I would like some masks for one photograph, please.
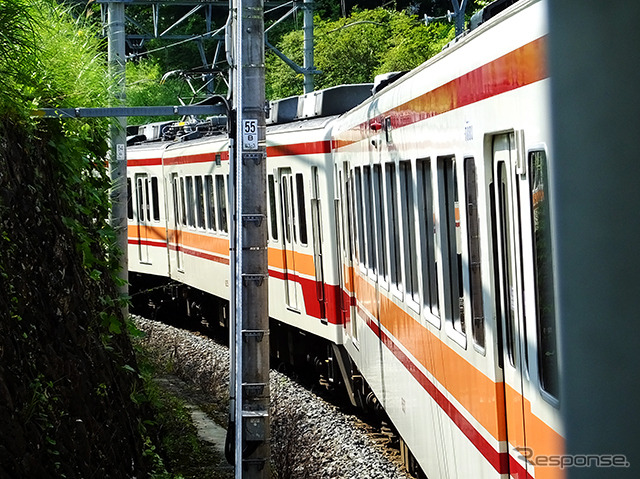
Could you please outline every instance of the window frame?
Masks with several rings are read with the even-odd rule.
[[[207,223],[206,218],[205,194],[204,177],[201,175],[194,175],[194,203],[195,225],[198,230],[206,230]]]
[[[366,265],[369,277],[373,280],[377,280],[378,271],[377,262],[374,219],[373,204],[372,177],[372,170],[371,165],[363,165],[362,169],[363,181],[362,187],[363,201],[364,226],[365,230]]]
[[[219,234],[227,235],[229,231],[228,206],[227,200],[228,196],[228,176],[224,174],[216,174],[214,179],[216,194],[216,207],[217,205],[216,217],[218,226],[217,230]]]
[[[276,179],[274,173],[267,174],[267,195],[269,203],[269,217],[270,239],[275,243],[279,243],[278,216],[278,207],[276,189]]]
[[[444,313],[446,329],[448,336],[465,350],[467,346],[467,338],[465,320],[465,309],[466,304],[464,282],[464,272],[462,266],[464,249],[463,240],[458,238],[459,218],[462,217],[459,206],[460,188],[459,180],[461,176],[457,174],[458,161],[455,154],[437,156],[438,189],[440,247],[442,268],[444,307]],[[458,219],[456,219],[456,203],[458,211]],[[458,248],[462,250],[458,258]],[[463,309],[460,313],[461,301]]]
[[[390,288],[393,292],[395,296],[402,300],[404,299],[404,287],[402,275],[402,254],[400,244],[399,230],[400,226],[398,203],[398,183],[397,185],[398,173],[395,162],[385,162],[385,178],[386,182],[385,195],[385,204],[387,207],[387,219],[386,223],[388,232],[389,262],[389,278]]]
[[[535,181],[533,169],[531,163],[533,154],[540,153],[544,155],[544,169],[542,177],[544,181],[543,200],[546,204],[547,210],[545,214],[548,231],[545,240],[551,244],[551,227],[549,207],[549,157],[547,148],[543,145],[533,147],[527,150],[526,155],[528,208],[531,222],[530,233],[531,237],[533,274],[535,298],[533,307],[535,311],[535,324],[536,358],[535,362],[537,370],[536,379],[537,386],[543,398],[555,407],[559,407],[560,397],[559,383],[560,375],[558,356],[558,342],[557,300],[555,296],[555,283],[553,275],[553,258],[549,255],[544,256],[549,259],[549,263],[546,267],[552,283],[547,288],[550,293],[552,305],[551,322],[554,329],[555,357],[554,370],[556,385],[555,383],[556,392],[551,391],[546,387],[543,376],[546,368],[543,364],[543,341],[541,337],[544,329],[541,323],[540,290],[538,260],[539,254],[537,237],[535,228],[536,218],[536,213],[534,209],[535,193],[533,182]]]
[[[415,209],[416,199],[412,161],[408,160],[401,160],[398,165],[398,172],[400,187],[400,218],[403,232],[401,260],[406,298],[407,303],[415,312],[420,312],[420,286],[418,266],[417,243],[417,234],[415,226]]]
[[[134,221],[133,195],[132,182],[132,177],[127,177],[127,217],[129,221]]]
[[[217,231],[216,216],[216,205],[214,177],[211,173],[204,176],[204,197],[205,201],[206,223],[206,227],[207,231],[213,232]]]
[[[298,235],[297,233],[298,244],[305,247],[309,245],[309,240],[307,214],[305,187],[305,182],[303,174],[299,172],[292,176],[292,190],[295,190],[295,201],[294,205],[296,218],[295,225]]]
[[[363,178],[362,171],[360,166],[356,166],[353,170],[354,186],[355,189],[353,197],[355,210],[354,211],[355,224],[356,228],[357,261],[362,272],[366,271],[367,260],[366,255],[366,241],[364,219],[363,192]]]
[[[387,248],[387,237],[386,216],[384,196],[385,189],[383,164],[374,164],[372,170],[372,184],[373,208],[377,231],[378,231],[376,244],[377,264],[377,276],[379,285],[388,291],[389,289],[389,272]]]
[[[486,322],[484,306],[482,251],[482,243],[479,213],[478,170],[474,156],[465,156],[463,160],[464,194],[466,237],[468,280],[469,314],[466,320],[470,320],[471,336],[475,350],[484,355],[486,351]],[[469,174],[473,172],[473,178],[470,178]],[[474,265],[477,265],[477,270],[474,270]],[[479,312],[480,316],[475,316]],[[479,328],[477,319],[480,323]]]
[[[438,266],[437,253],[439,249],[438,228],[438,213],[435,208],[437,192],[437,172],[434,176],[434,167],[435,163],[429,156],[417,160],[416,164],[418,187],[418,216],[420,237],[421,241],[420,256],[422,265],[420,290],[423,316],[426,320],[440,329],[442,323],[441,314],[440,292],[441,282],[438,273]]]

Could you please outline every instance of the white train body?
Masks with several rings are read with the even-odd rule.
[[[534,243],[530,159],[547,154],[550,141],[549,80],[545,65],[546,7],[545,2],[520,2],[490,23],[478,28],[437,56],[339,119],[334,127],[338,179],[356,200],[343,214],[356,213],[350,219],[356,260],[342,264],[355,299],[354,320],[344,346],[410,446],[428,477],[494,477],[498,473],[522,477],[552,477],[558,469],[532,466],[522,456],[558,456],[564,448],[555,384],[545,387],[540,379]],[[504,181],[503,205],[492,203],[498,173]],[[513,337],[508,347],[497,331],[509,329]],[[502,213],[508,248],[498,233]],[[511,318],[501,318],[499,304],[511,308]],[[473,320],[483,321],[483,332],[475,333]],[[468,207],[470,189],[475,189],[473,211]],[[504,274],[498,256],[509,255]],[[432,197],[425,201],[424,187],[429,184]],[[472,167],[476,180],[467,182]],[[472,268],[481,270],[472,279]],[[401,251],[393,257],[394,246]]]
[[[229,206],[229,154],[227,137],[221,135],[182,142],[158,142],[154,147],[144,144],[128,148],[129,180],[134,185],[149,185],[149,193],[136,189],[129,224],[129,271],[167,277],[223,299],[229,300],[229,222],[232,218]],[[335,305],[337,272],[330,262],[320,266],[323,248],[335,251],[334,237],[322,231],[323,226],[334,223],[332,208],[323,206],[321,198],[332,198],[333,192],[324,172],[330,167],[331,147],[328,125],[331,119],[319,118],[300,122],[270,127],[267,148],[269,158],[268,191],[272,192],[273,212],[287,210],[288,214],[269,218],[269,234],[270,316],[338,344],[342,343],[342,333],[335,310],[326,305]],[[153,193],[159,191],[155,197],[162,211],[157,220],[145,213],[145,208],[156,210]]]
[[[564,477],[557,463],[564,443],[559,411],[557,341],[554,314],[548,233],[542,220],[548,200],[546,165],[550,161],[549,78],[546,66],[547,21],[545,0],[522,0],[449,45],[442,53],[338,117],[323,117],[270,126],[267,130],[267,198],[269,213],[269,317],[328,343],[337,355],[350,396],[357,403],[360,374],[395,425],[404,442],[428,478]],[[133,197],[129,229],[129,271],[163,276],[224,299],[229,299],[229,251],[227,190],[229,181],[228,141],[224,135],[174,143],[160,142],[128,148],[128,158]]]

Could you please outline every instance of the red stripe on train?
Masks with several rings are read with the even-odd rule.
[[[128,240],[128,244],[137,245],[142,245],[158,247],[166,248],[167,244],[166,245],[166,241],[162,240],[158,241],[159,240],[149,240],[137,238],[129,238]]]
[[[331,140],[322,140],[324,141],[309,142],[294,144],[275,145],[267,146],[267,157],[288,156],[319,154],[326,154],[331,152]]]
[[[431,397],[498,473],[503,474],[510,473],[513,477],[525,479],[534,479],[521,464],[507,452],[498,452],[463,415],[455,406],[394,342],[391,337],[381,330],[377,324],[367,317],[367,325],[388,349]],[[302,288],[306,313],[310,316],[320,319],[322,315],[322,306],[317,294],[318,283],[313,279],[304,278],[294,273],[290,273],[269,269],[269,276],[281,280],[289,280],[300,284]],[[328,322],[337,325],[343,322],[338,300],[340,294],[347,296],[346,302],[349,296],[346,291],[340,291],[339,286],[324,284],[324,291],[325,297],[323,302]],[[171,244],[169,248],[175,251],[179,249],[186,254],[227,265],[230,259]],[[142,244],[147,244],[151,246],[166,246],[161,243],[142,240]],[[129,244],[139,244],[139,239],[129,239]],[[351,304],[355,304],[355,298],[351,298]]]
[[[330,140],[325,140],[321,141],[295,144],[273,145],[267,147],[267,155],[270,157],[289,156],[319,154],[326,154],[331,152],[331,144]],[[176,165],[197,163],[212,162],[216,162],[216,156],[219,155],[220,161],[229,161],[229,153],[227,150],[218,152],[208,152],[197,154],[183,155],[175,157],[168,157],[164,158],[164,165]],[[127,160],[128,167],[153,166],[158,166],[163,164],[163,158],[150,158],[144,159]]]
[[[523,466],[507,452],[498,452],[465,417],[426,376],[412,361],[375,322],[371,321],[367,316],[367,325],[389,350],[393,354],[447,415],[474,446],[499,474],[509,474],[514,477],[522,479],[534,479]]]
[[[169,244],[169,249],[176,251],[180,251],[186,254],[226,265],[229,265],[230,261],[229,258],[208,253],[196,250],[182,246],[174,244]]]
[[[162,165],[162,158],[158,157],[158,158],[133,159],[127,160],[127,167],[153,166],[158,166]]]
[[[338,296],[340,293],[340,289],[338,285],[323,284],[324,300],[319,299],[318,288],[322,285],[314,279],[310,279],[299,276],[298,274],[269,269],[269,276],[283,281],[287,279],[299,284],[302,288],[305,308],[307,315],[320,319],[326,319],[328,323],[336,325],[342,324],[342,317],[339,313],[336,307],[338,303]]]
[[[221,162],[222,161],[229,161],[229,152],[225,149],[224,151],[212,152],[208,152],[197,154],[184,155],[175,157],[164,157],[164,165],[177,165],[208,162],[215,162],[218,155]]]

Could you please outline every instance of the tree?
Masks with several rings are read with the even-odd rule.
[[[126,329],[116,288],[117,254],[113,232],[107,221],[110,183],[105,161],[108,120],[54,119],[40,120],[30,116],[37,107],[105,106],[108,102],[109,86],[104,49],[96,31],[75,20],[52,0],[1,0],[0,5],[0,211],[0,419],[0,477],[24,478],[97,477],[147,477],[151,469],[142,432],[145,417],[135,395],[141,386],[135,370],[135,359]]]
[[[187,90],[188,86],[185,82],[175,78],[169,78],[163,82],[163,68],[158,60],[154,59],[144,59],[137,62],[126,62],[126,100],[127,106],[156,106],[179,105],[184,95],[191,94]],[[131,117],[128,122],[132,124],[164,120],[165,118],[158,117],[146,118]]]
[[[356,11],[346,18],[325,21],[316,16],[314,20],[315,34],[315,67],[322,72],[316,78],[316,88],[326,88],[340,84],[372,82],[376,75],[393,71],[408,70],[416,67],[441,50],[442,46],[453,38],[453,25],[438,23],[425,25],[415,15],[381,8],[371,10]],[[267,97],[272,99],[302,94],[303,77],[285,66],[275,54],[268,52],[266,61],[267,65],[266,83]],[[299,29],[282,36],[277,48],[298,64],[302,64],[302,47],[303,35]]]

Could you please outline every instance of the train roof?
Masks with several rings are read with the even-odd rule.
[[[267,118],[267,125],[284,123],[311,118],[332,116],[344,113],[361,103],[371,96],[373,84],[368,82],[363,84],[355,84],[341,85],[308,93],[300,96],[294,96],[270,102],[269,114]]]

